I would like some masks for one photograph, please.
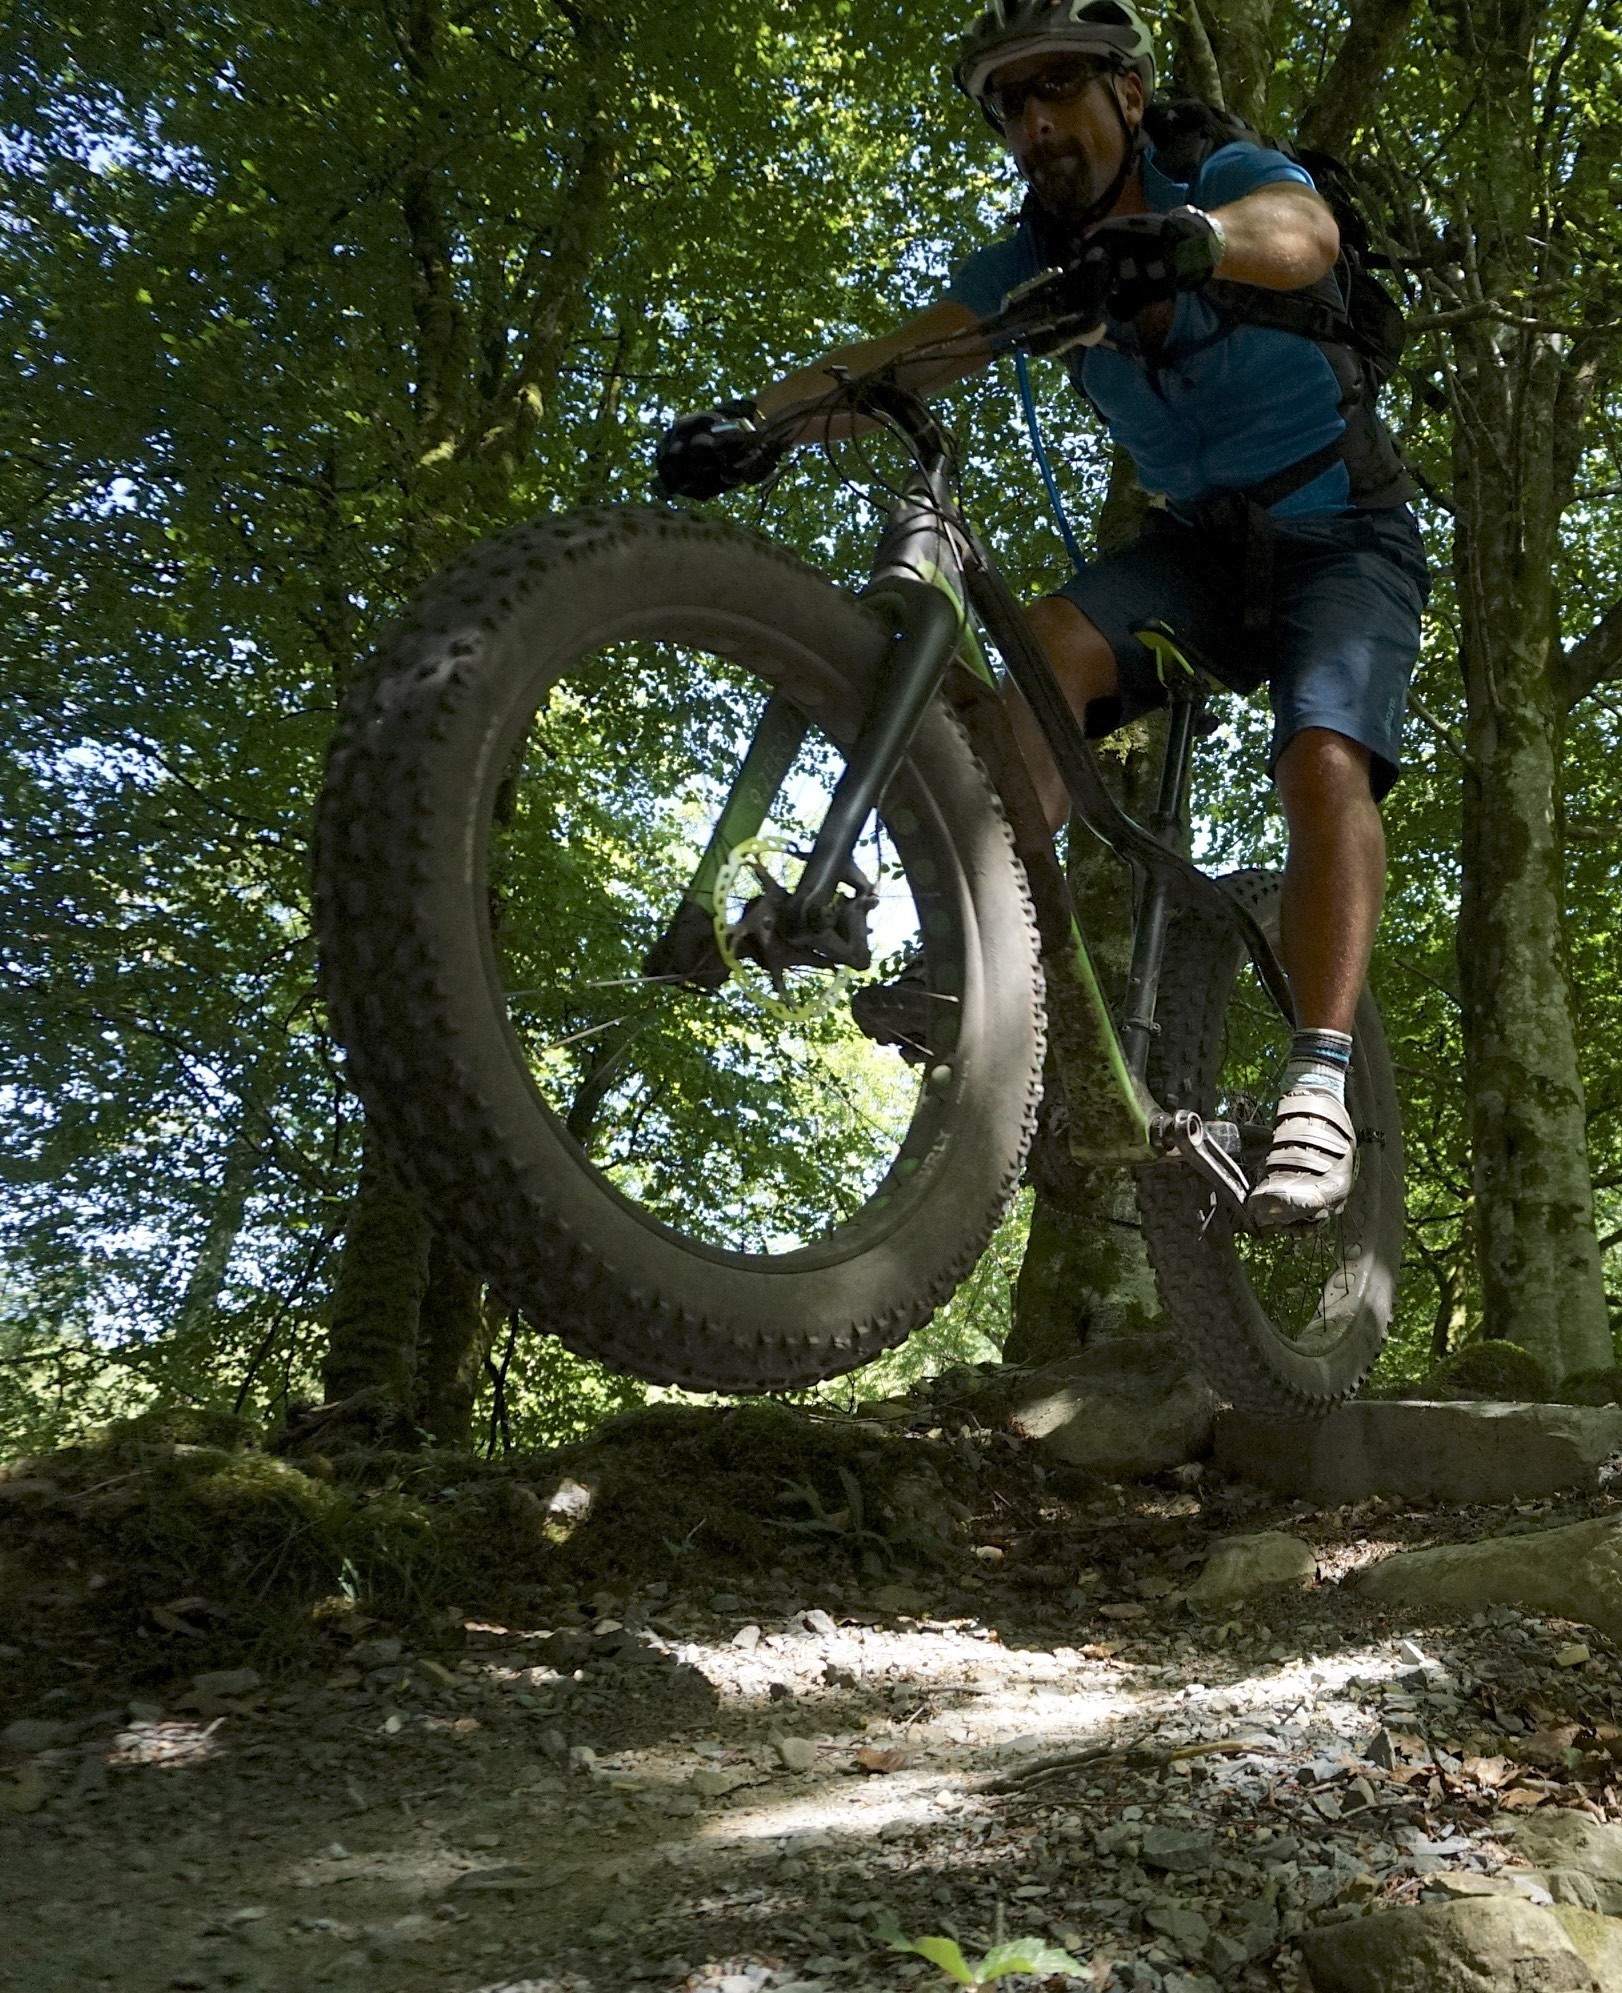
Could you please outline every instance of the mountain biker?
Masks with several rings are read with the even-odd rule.
[[[991,345],[963,345],[961,335],[1042,267],[1108,258],[1108,316],[1104,339],[1072,358],[1071,373],[1160,502],[1136,542],[1089,564],[1027,614],[1071,705],[1096,737],[1164,701],[1153,659],[1134,633],[1158,618],[1245,691],[1266,677],[1275,720],[1269,762],[1290,832],[1282,901],[1281,949],[1298,1016],[1268,1159],[1249,1199],[1253,1221],[1271,1227],[1319,1224],[1343,1207],[1355,1174],[1356,1134],[1343,1102],[1354,1015],[1383,901],[1385,858],[1379,803],[1397,775],[1402,718],[1429,578],[1401,464],[1343,350],[1232,308],[1231,284],[1281,296],[1321,291],[1340,254],[1336,221],[1305,170],[1278,151],[1245,142],[1219,146],[1184,183],[1161,171],[1143,119],[1156,79],[1151,37],[1132,0],[995,0],[964,41],[954,77],[1001,135],[1029,193],[1017,231],[969,256],[935,302],[887,336],[841,348],[785,376],[753,400],[681,419],[660,445],[660,473],[668,492],[706,498],[764,476],[778,459],[756,428],[818,401],[837,381],[895,361],[904,384],[925,392],[992,364]],[[1015,727],[1054,830],[1068,813],[1066,792],[1033,718],[1010,690]],[[807,416],[794,441],[849,433],[849,417]],[[954,336],[953,358],[905,357]]]

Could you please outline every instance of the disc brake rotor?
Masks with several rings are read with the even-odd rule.
[[[784,1022],[803,1023],[822,1017],[844,1000],[854,976],[844,965],[774,961],[772,922],[792,893],[773,873],[770,861],[795,860],[803,865],[806,854],[787,839],[767,836],[747,839],[732,849],[718,871],[714,891],[714,929],[718,950],[732,975],[733,985],[760,1009]],[[747,899],[739,918],[729,918],[729,906]],[[760,889],[751,895],[750,882]]]

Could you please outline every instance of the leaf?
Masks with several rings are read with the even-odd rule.
[[[893,1949],[913,1952],[927,1959],[959,1984],[972,1987],[976,1982],[976,1975],[970,1970],[956,1941],[945,1937],[928,1937],[915,1940],[892,1940]]]
[[[864,1746],[855,1751],[855,1762],[860,1769],[869,1773],[882,1774],[894,1773],[903,1769],[912,1762],[912,1754],[907,1750],[895,1747],[883,1748],[872,1746]]]
[[[203,1637],[200,1629],[189,1623],[164,1606],[154,1605],[149,1608],[150,1617],[162,1630],[195,1638]]]
[[[1049,1946],[1039,1938],[1025,1938],[996,1946],[981,1959],[977,1969],[979,1979],[984,1982],[1015,1972],[1025,1972],[1049,1976],[1062,1973],[1079,1977],[1084,1969],[1064,1950]]]
[[[1545,1792],[1524,1787],[1517,1787],[1500,1794],[1499,1805],[1508,1811],[1532,1810],[1543,1804],[1548,1796]]]

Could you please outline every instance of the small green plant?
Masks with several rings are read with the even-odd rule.
[[[941,1936],[908,1940],[893,1928],[884,1933],[893,1950],[914,1953],[930,1961],[951,1980],[975,1993],[1010,1974],[1023,1973],[1046,1977],[1063,1973],[1080,1979],[1085,1969],[1067,1953],[1035,1937],[998,1943],[975,1964],[967,1962],[957,1941]]]

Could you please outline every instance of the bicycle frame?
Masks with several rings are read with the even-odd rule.
[[[1167,682],[1171,711],[1155,816],[1146,828],[1121,810],[1017,599],[956,506],[947,440],[920,397],[881,377],[846,389],[845,406],[886,426],[906,443],[916,468],[891,509],[862,598],[890,623],[895,638],[783,922],[788,936],[813,949],[826,927],[865,823],[905,757],[914,728],[930,700],[943,691],[964,720],[1004,802],[1035,904],[1044,966],[1050,1044],[1070,1109],[1070,1151],[1085,1167],[1137,1167],[1175,1155],[1196,1168],[1229,1207],[1240,1208],[1249,1188],[1239,1164],[1193,1113],[1165,1110],[1148,1091],[1146,1071],[1169,914],[1177,904],[1195,906],[1242,938],[1264,985],[1286,1019],[1294,1017],[1288,983],[1268,938],[1251,915],[1183,855],[1193,750],[1205,693],[1199,675],[1162,629],[1144,631]],[[1140,879],[1123,1021],[1112,1019],[1026,764],[1015,741],[1000,688],[968,618],[971,608],[1041,729],[1077,815]],[[678,915],[659,946],[667,963],[680,933],[712,932],[715,881],[728,852],[759,831],[805,735],[806,719],[781,695],[773,695]]]

